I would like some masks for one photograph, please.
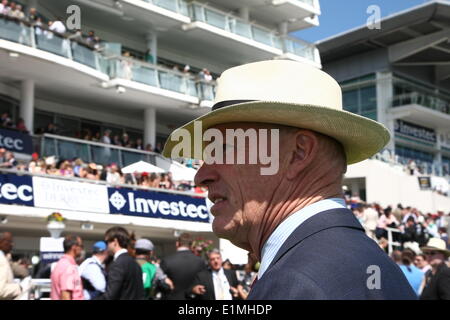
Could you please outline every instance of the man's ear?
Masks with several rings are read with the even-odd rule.
[[[294,143],[293,150],[291,150],[292,157],[287,172],[287,178],[290,180],[296,179],[303,170],[308,167],[312,160],[316,157],[318,146],[319,141],[317,135],[311,131],[307,130],[300,130],[294,135],[293,139],[295,139]]]

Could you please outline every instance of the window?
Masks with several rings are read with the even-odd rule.
[[[372,85],[363,87],[344,91],[343,94],[343,104],[344,110],[364,116],[374,120],[378,119],[377,118],[377,110],[376,89],[376,85]]]

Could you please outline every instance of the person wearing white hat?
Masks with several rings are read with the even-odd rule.
[[[421,249],[426,256],[428,262],[432,268],[426,275],[425,282],[420,298],[422,300],[450,300],[450,268],[447,266],[446,262],[450,255],[450,251],[446,247],[446,243],[442,239],[436,238],[431,238],[428,242],[426,246],[421,248]]]
[[[216,95],[212,111],[174,131],[167,141],[163,153],[167,157],[192,158],[205,161],[195,177],[195,185],[208,187],[208,197],[214,204],[210,209],[213,216],[213,230],[217,235],[254,254],[261,263],[257,278],[248,299],[417,299],[400,270],[374,242],[365,235],[364,230],[351,211],[346,208],[342,192],[342,181],[347,165],[365,160],[380,151],[390,139],[389,131],[380,123],[343,110],[341,89],[334,79],[320,70],[303,63],[284,60],[272,60],[247,64],[226,70],[217,81]]]

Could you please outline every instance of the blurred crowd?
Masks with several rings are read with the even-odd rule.
[[[65,235],[63,243],[64,253],[58,261],[45,263],[36,256],[32,258],[34,263],[24,258],[13,257],[13,235],[9,232],[0,232],[0,299],[24,299],[24,293],[28,293],[28,299],[47,298],[43,296],[35,297],[30,279],[50,279],[51,292],[49,298],[53,300],[206,300],[246,300],[259,266],[250,255],[247,265],[237,268],[228,260],[223,261],[220,251],[213,248],[213,241],[198,238],[194,240],[190,234],[182,233],[174,244],[175,252],[161,259],[155,255],[155,246],[149,238],[136,239],[134,234],[121,227],[112,227],[105,232],[104,239],[95,242],[91,248],[86,248],[91,254],[86,254],[82,238],[77,235]],[[12,277],[22,279],[20,283],[13,283]]]
[[[450,300],[450,248],[448,232],[450,227],[450,211],[446,213],[442,211],[430,212],[425,213],[409,206],[404,207],[399,203],[395,208],[391,206],[383,207],[375,203],[370,204],[361,202],[349,201],[350,207],[370,238],[377,242],[382,249],[391,256],[392,260],[397,263],[408,281],[420,299],[441,299]]]
[[[190,181],[185,180],[179,181],[173,181],[171,172],[164,173],[138,172],[126,174],[122,173],[121,168],[115,163],[105,166],[94,163],[87,163],[79,158],[75,159],[64,159],[58,160],[53,156],[40,159],[38,153],[33,153],[31,161],[27,162],[18,161],[15,157],[13,152],[7,151],[3,148],[0,148],[0,168],[13,169],[39,174],[45,174],[55,176],[73,177],[91,180],[105,181],[110,184],[125,184],[136,185],[141,187],[154,188],[192,192],[201,194],[207,191],[203,188],[197,187]]]

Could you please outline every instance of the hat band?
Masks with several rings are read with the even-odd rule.
[[[212,107],[212,111],[214,111],[221,108],[226,107],[233,105],[242,103],[249,102],[258,101],[256,100],[226,100],[217,103]]]

